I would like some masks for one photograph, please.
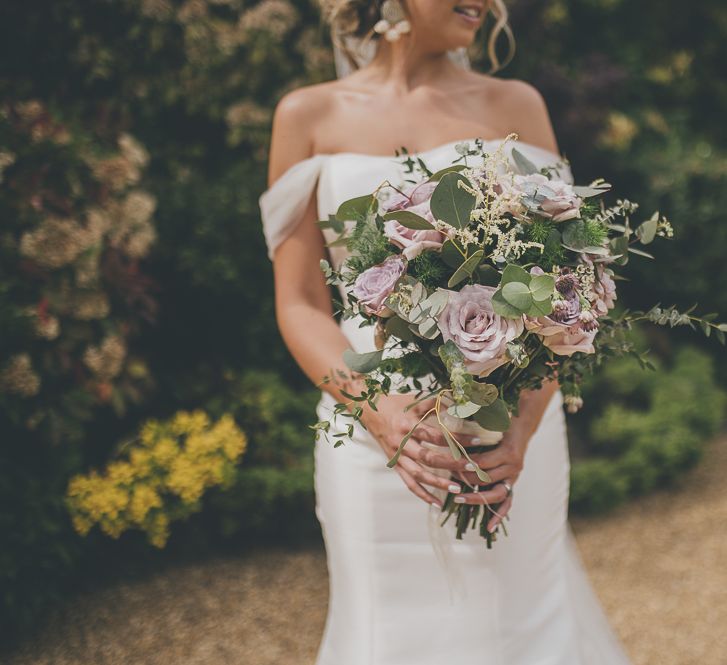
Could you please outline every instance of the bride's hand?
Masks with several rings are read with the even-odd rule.
[[[497,516],[493,517],[488,525],[488,530],[492,531],[507,515],[512,505],[513,497],[512,489],[519,477],[524,465],[524,460],[528,445],[538,427],[547,406],[558,386],[555,380],[538,390],[526,391],[521,395],[520,408],[520,415],[512,419],[510,427],[497,447],[491,451],[471,455],[472,460],[490,476],[495,486],[491,489],[479,492],[467,493],[455,498],[455,501],[469,504],[483,504],[498,505]],[[471,485],[481,484],[473,470],[464,470],[456,475]],[[505,483],[511,488],[509,492]]]
[[[423,486],[430,486],[454,493],[461,492],[461,486],[447,477],[443,478],[431,472],[426,466],[454,471],[463,469],[462,462],[454,460],[441,431],[436,427],[424,423],[420,423],[406,444],[394,468],[398,473],[409,490],[423,500],[441,507],[443,503]],[[434,398],[423,400],[405,412],[404,408],[413,402],[413,397],[409,395],[390,394],[379,398],[375,411],[366,406],[361,419],[366,428],[375,438],[390,460],[393,457],[403,438],[416,424],[423,415],[434,406]],[[441,451],[423,446],[422,440],[442,447]],[[471,444],[470,437],[458,436],[458,440],[464,445]]]
[[[496,510],[498,514],[491,519],[488,525],[488,530],[492,531],[507,515],[512,505],[513,494],[507,490],[506,483],[512,488],[518,479],[523,467],[528,438],[524,439],[525,434],[519,435],[517,431],[508,431],[496,449],[487,452],[470,455],[474,462],[491,477],[494,487],[483,491],[468,493],[456,497],[455,501],[473,505],[489,504],[498,506]],[[483,484],[473,471],[462,471],[457,475],[471,485]]]

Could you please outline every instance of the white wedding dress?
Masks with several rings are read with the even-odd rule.
[[[583,569],[567,519],[569,484],[569,458],[561,392],[555,393],[538,428],[529,444],[522,473],[515,486],[507,538],[502,533],[490,551],[476,531],[467,532],[462,540],[454,539],[454,519],[433,536],[428,505],[408,491],[398,474],[386,466],[387,457],[373,437],[357,424],[354,439],[337,448],[322,437],[315,444],[316,511],[325,539],[330,585],[328,616],[316,665],[622,665],[630,663],[607,621]],[[314,190],[317,195],[318,219],[326,219],[346,199],[372,192],[385,179],[399,184],[405,175],[399,157],[337,152],[315,155],[290,167],[260,198],[263,227],[270,254],[298,224]],[[340,326],[355,351],[374,350],[373,327],[358,328],[358,319],[349,319]],[[447,166],[457,155],[454,141],[418,154],[432,171]],[[517,148],[538,166],[554,163],[559,157],[538,147],[518,142]],[[334,400],[324,391],[316,411],[319,419],[329,418]],[[337,268],[346,255],[344,247],[329,248],[332,263]],[[434,546],[444,536],[449,550],[444,567]],[[466,586],[452,594],[452,580],[464,579]],[[488,141],[485,148],[495,149],[502,141]],[[325,230],[326,241],[332,240],[331,230]]]

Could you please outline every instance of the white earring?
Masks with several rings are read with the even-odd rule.
[[[375,24],[374,31],[378,34],[383,34],[387,41],[392,42],[398,40],[402,34],[407,34],[412,30],[409,22],[406,18],[403,8],[399,0],[384,0],[381,7],[381,14],[382,18]]]

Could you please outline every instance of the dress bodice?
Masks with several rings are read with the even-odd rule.
[[[264,232],[268,249],[268,256],[272,259],[275,248],[287,238],[301,220],[312,193],[316,191],[318,219],[324,219],[335,212],[343,201],[373,192],[383,181],[388,180],[395,185],[401,185],[406,176],[402,157],[345,152],[317,154],[296,163],[281,175],[259,198]],[[449,142],[423,152],[410,153],[413,158],[420,157],[432,171],[445,167],[458,157],[454,145],[468,140],[464,139]],[[512,149],[516,148],[538,167],[553,165],[562,160],[558,155],[548,150],[520,141],[506,143],[505,152],[511,158]],[[347,256],[345,247],[329,247],[331,263],[337,269]],[[559,171],[564,180],[572,182],[570,170],[566,164]],[[501,138],[483,142],[485,147],[495,149],[502,143]],[[337,236],[331,229],[324,229],[323,233],[326,244]]]

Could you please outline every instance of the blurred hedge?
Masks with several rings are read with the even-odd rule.
[[[633,497],[658,487],[668,488],[682,482],[686,474],[700,459],[706,442],[717,433],[723,423],[727,394],[716,385],[714,368],[709,356],[692,347],[685,347],[679,350],[671,363],[660,363],[659,371],[643,371],[628,359],[620,359],[610,364],[588,382],[584,392],[588,410],[587,418],[574,418],[579,423],[586,422],[576,441],[580,441],[572,465],[571,510],[580,513],[594,513],[606,511]]]
[[[311,436],[304,428],[316,397],[286,352],[274,324],[271,274],[261,232],[257,199],[265,184],[265,164],[272,108],[287,89],[334,76],[331,54],[313,0],[61,0],[41,6],[9,0],[0,4],[0,208],[4,221],[0,234],[0,464],[0,525],[8,535],[0,553],[0,587],[6,628],[29,623],[70,584],[73,572],[92,557],[94,539],[83,541],[73,533],[61,500],[70,476],[106,464],[120,441],[135,431],[142,420],[204,405],[213,416],[232,411],[251,442],[235,484],[227,493],[211,491],[195,523],[207,535],[234,538],[291,526],[284,521],[292,507],[307,506],[311,528]],[[659,249],[662,269],[635,269],[620,298],[635,307],[659,299],[726,312],[724,245],[727,160],[722,128],[727,99],[721,68],[727,53],[727,9],[717,0],[698,3],[612,0],[512,0],[512,16],[520,52],[505,74],[533,81],[547,98],[560,143],[580,180],[607,175],[622,193],[671,216],[677,231],[676,241]],[[51,264],[32,248],[59,238],[75,241],[84,240]],[[92,226],[100,209],[115,222]],[[131,239],[142,230],[143,251]]]

